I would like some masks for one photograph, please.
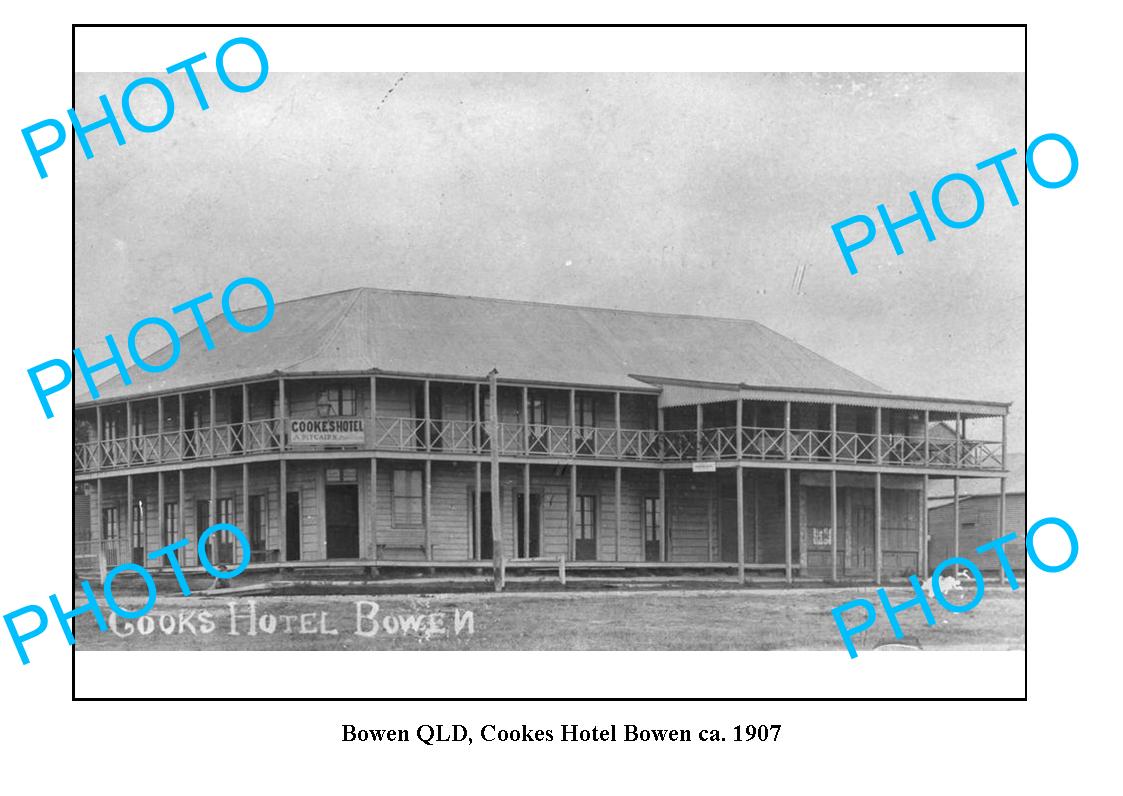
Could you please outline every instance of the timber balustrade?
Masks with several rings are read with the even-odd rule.
[[[938,467],[985,470],[1002,470],[1001,443],[963,439],[957,441],[891,434],[875,434],[830,430],[742,427],[739,441],[736,427],[653,430],[509,423],[498,424],[498,451],[503,456],[647,461],[652,462],[738,460],[779,461]],[[258,420],[81,443],[74,445],[75,472],[88,473],[147,465],[230,458],[281,451],[284,434],[281,419]],[[465,420],[377,417],[367,430],[367,445],[322,445],[321,449],[398,451],[482,455],[490,454],[493,441],[486,423]],[[315,450],[317,448],[287,444],[288,449]]]

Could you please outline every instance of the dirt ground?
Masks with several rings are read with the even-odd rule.
[[[76,619],[79,650],[806,650],[845,650],[830,609],[860,597],[878,605],[877,624],[854,640],[859,653],[895,639],[873,588],[609,590],[571,588],[564,590],[393,595],[361,593],[254,596],[235,594],[162,597],[145,619],[127,620],[115,616],[111,630],[101,633],[88,613]],[[1026,587],[1012,593],[1007,586],[988,583],[981,604],[966,613],[950,613],[932,601],[936,624],[929,627],[920,608],[907,609],[897,617],[910,644],[925,650],[1024,650]],[[909,588],[891,587],[886,590],[894,605],[913,596]],[[845,620],[857,625],[864,613],[857,610]],[[954,593],[953,602],[963,604],[972,594]],[[124,608],[137,609],[140,600],[122,599]]]

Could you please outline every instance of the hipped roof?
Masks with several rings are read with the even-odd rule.
[[[658,391],[658,379],[634,374],[652,374],[705,383],[733,383],[757,387],[888,395],[884,389],[754,321],[595,308],[369,288],[358,288],[277,303],[272,321],[261,332],[236,332],[221,315],[207,321],[215,346],[208,351],[197,328],[181,336],[181,355],[174,366],[158,374],[129,369],[133,383],[125,386],[118,374],[99,386],[102,400],[204,388],[216,384],[273,377],[341,373],[388,373],[478,380],[496,368],[502,381],[565,384],[597,388]],[[263,317],[264,307],[238,311],[236,317],[247,326]],[[149,362],[162,362],[167,350],[146,357]],[[78,397],[79,403],[90,403],[88,394]]]

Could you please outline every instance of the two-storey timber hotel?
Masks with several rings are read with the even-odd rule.
[[[145,562],[146,553],[219,522],[233,522],[251,539],[254,566],[301,567],[347,562],[367,566],[477,567],[492,557],[491,501],[499,500],[507,558],[565,557],[572,570],[704,570],[845,580],[883,580],[926,569],[926,489],[930,479],[992,477],[1005,486],[1006,403],[895,395],[752,321],[646,313],[361,288],[279,303],[270,326],[254,334],[238,333],[223,323],[210,324],[216,347],[206,350],[197,329],[185,334],[177,366],[159,374],[136,372],[127,388],[118,375],[76,405],[75,510],[79,558],[102,551],[105,560]],[[981,441],[969,434],[971,420],[1001,417],[1002,439]],[[238,557],[235,546],[214,538],[212,560]],[[489,487],[492,446],[499,452],[500,494]],[[499,423],[493,431],[486,421],[492,400],[498,402]],[[197,566],[193,543],[182,551],[184,566]],[[489,394],[487,375],[498,369],[497,395]],[[250,309],[238,316],[253,324],[263,311]]]

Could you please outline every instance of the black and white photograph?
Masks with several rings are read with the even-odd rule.
[[[95,581],[126,561],[148,569],[160,596],[152,614],[131,621],[114,616],[110,633],[79,622],[78,650],[843,650],[1024,650],[1026,591],[1006,588],[1006,577],[1025,578],[1025,543],[1009,545],[1008,567],[979,546],[1011,532],[1025,540],[1025,216],[1005,196],[998,171],[974,166],[1022,140],[1026,126],[1024,73],[269,73],[259,88],[234,93],[213,73],[199,75],[204,112],[184,80],[176,85],[176,124],[121,148],[102,147],[75,177],[76,337],[88,364],[98,362],[96,397],[76,383],[74,461],[75,573]],[[915,595],[910,576],[958,608],[988,596],[964,614],[903,612],[899,634],[885,618],[851,638],[839,633],[865,617],[831,611],[882,586],[896,603]],[[79,116],[95,117],[98,97],[143,75],[78,73]],[[831,225],[860,214],[878,221],[874,243],[852,251],[853,275]],[[977,202],[964,183],[930,193],[939,177],[970,170],[987,199],[979,223],[959,230],[936,219],[970,217]],[[151,124],[167,107],[159,91],[135,91],[134,116]],[[103,331],[138,347],[126,373],[114,366]],[[113,591],[124,604],[145,602],[145,583],[121,577]],[[162,316],[177,335],[155,322],[133,335],[135,320]],[[911,190],[922,195],[926,217],[912,219]],[[252,71],[228,76],[241,87],[261,78]],[[1011,190],[1024,197],[1024,175],[1013,173]]]

